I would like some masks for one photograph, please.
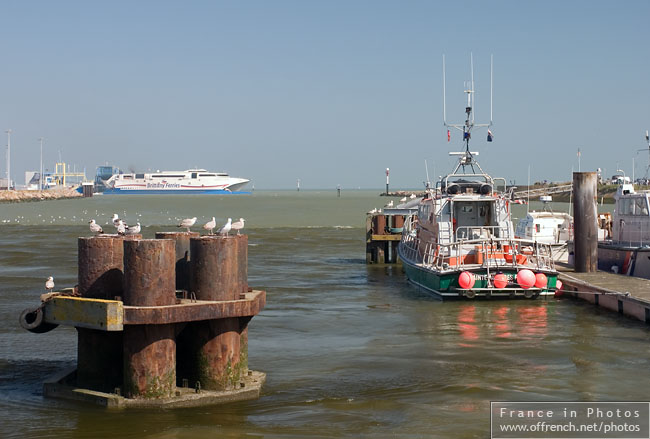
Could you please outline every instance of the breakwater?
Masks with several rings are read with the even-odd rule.
[[[63,189],[49,190],[40,191],[20,190],[6,190],[0,191],[0,203],[6,203],[25,202],[38,201],[62,199],[79,198],[83,196],[74,189],[68,188]]]

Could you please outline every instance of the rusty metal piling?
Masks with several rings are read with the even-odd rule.
[[[176,346],[174,325],[168,324],[140,325],[127,326],[124,331],[124,376],[125,394],[129,397],[171,397],[175,389],[176,379]],[[176,281],[174,268],[176,261],[175,244],[173,240],[161,239],[124,241],[124,304],[130,306],[161,306],[172,305],[176,303],[175,285]]]
[[[202,237],[195,233],[158,233],[155,239],[143,239],[139,236],[102,235],[79,239],[79,286],[48,294],[39,310],[42,324],[30,324],[29,309],[21,313],[21,325],[32,332],[42,333],[64,323],[78,328],[78,368],[44,383],[44,395],[94,401],[105,406],[187,406],[257,398],[266,374],[248,370],[248,323],[265,306],[266,292],[247,288],[248,238],[244,235]],[[184,383],[202,390],[199,398]]]
[[[179,369],[193,381],[200,381],[204,389],[225,390],[236,388],[247,371],[247,322],[242,322],[240,317],[216,320],[195,322],[188,325],[179,337],[179,342],[184,345],[178,349],[183,350],[184,358],[179,360]],[[197,300],[220,301],[231,301],[243,298],[248,290],[247,279],[247,248],[248,240],[246,234],[226,237],[210,236],[191,238],[190,243],[192,258],[190,265],[190,287]]]

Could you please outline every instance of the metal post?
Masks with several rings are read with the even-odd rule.
[[[593,272],[597,271],[598,256],[598,245],[597,208],[596,198],[597,192],[597,172],[573,172],[574,210],[574,243],[575,261],[574,266],[576,272]]]
[[[11,184],[10,163],[10,145],[11,147],[10,139],[12,131],[13,130],[9,129],[7,131],[6,129],[7,137],[7,172],[6,170],[7,176],[7,190],[11,190]]]
[[[386,195],[388,195],[389,191],[389,168],[386,168]]]
[[[39,190],[43,190],[43,178],[44,180],[43,173],[43,142],[44,138],[40,137],[39,139],[40,143],[40,167],[39,186]]]

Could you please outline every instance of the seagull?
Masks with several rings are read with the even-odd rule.
[[[400,199],[400,202],[404,202],[408,200],[408,198],[406,197],[404,197]]]
[[[178,223],[178,227],[183,227],[187,229],[187,232],[190,232],[190,227],[194,225],[197,219],[197,217],[195,217],[191,218],[183,219],[179,225]]]
[[[126,231],[126,225],[121,219],[117,221],[119,222],[118,223],[116,227],[117,229],[117,233],[120,235],[125,235]]]
[[[203,225],[204,230],[208,230],[210,235],[214,234],[213,233],[213,231],[216,226],[216,222],[215,217],[212,217],[212,220]]]
[[[376,212],[378,211],[377,208],[374,208],[367,213],[372,214],[378,213]]]
[[[392,199],[389,203],[384,206],[385,207],[387,207],[392,208],[394,204]]]
[[[232,227],[232,219],[230,218],[229,217],[227,223],[220,227],[217,231],[218,234],[228,236],[228,234],[230,231]]]
[[[240,230],[244,228],[244,224],[245,220],[244,218],[240,218],[239,220],[231,224],[231,229],[233,230],[237,230],[237,231],[238,236],[240,234]]]
[[[53,289],[55,285],[52,276],[49,276],[46,281],[45,285],[45,289],[49,291],[47,292],[51,292]]]
[[[415,199],[416,197],[416,195],[415,194],[411,194],[410,199]]]
[[[139,222],[137,222],[137,225],[129,227],[130,226],[126,226],[125,229],[126,229],[125,232],[126,235],[132,235],[139,234],[141,230],[141,226]]]
[[[100,234],[104,232],[103,231],[102,227],[97,224],[96,223],[95,219],[93,219],[89,222],[90,226],[90,231],[94,233]]]
[[[115,213],[113,216],[112,221],[114,226],[117,227],[120,220],[118,216],[119,215]]]

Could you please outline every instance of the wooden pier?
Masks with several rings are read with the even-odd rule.
[[[392,264],[399,263],[397,248],[401,237],[403,225],[408,212],[395,209],[395,212],[385,213],[371,213],[367,214],[366,223],[366,260],[368,264]]]
[[[563,282],[562,292],[576,298],[585,300],[595,305],[645,322],[650,324],[650,280],[636,277],[628,276],[600,271],[584,273],[578,273],[569,267],[561,267],[559,279]]]

